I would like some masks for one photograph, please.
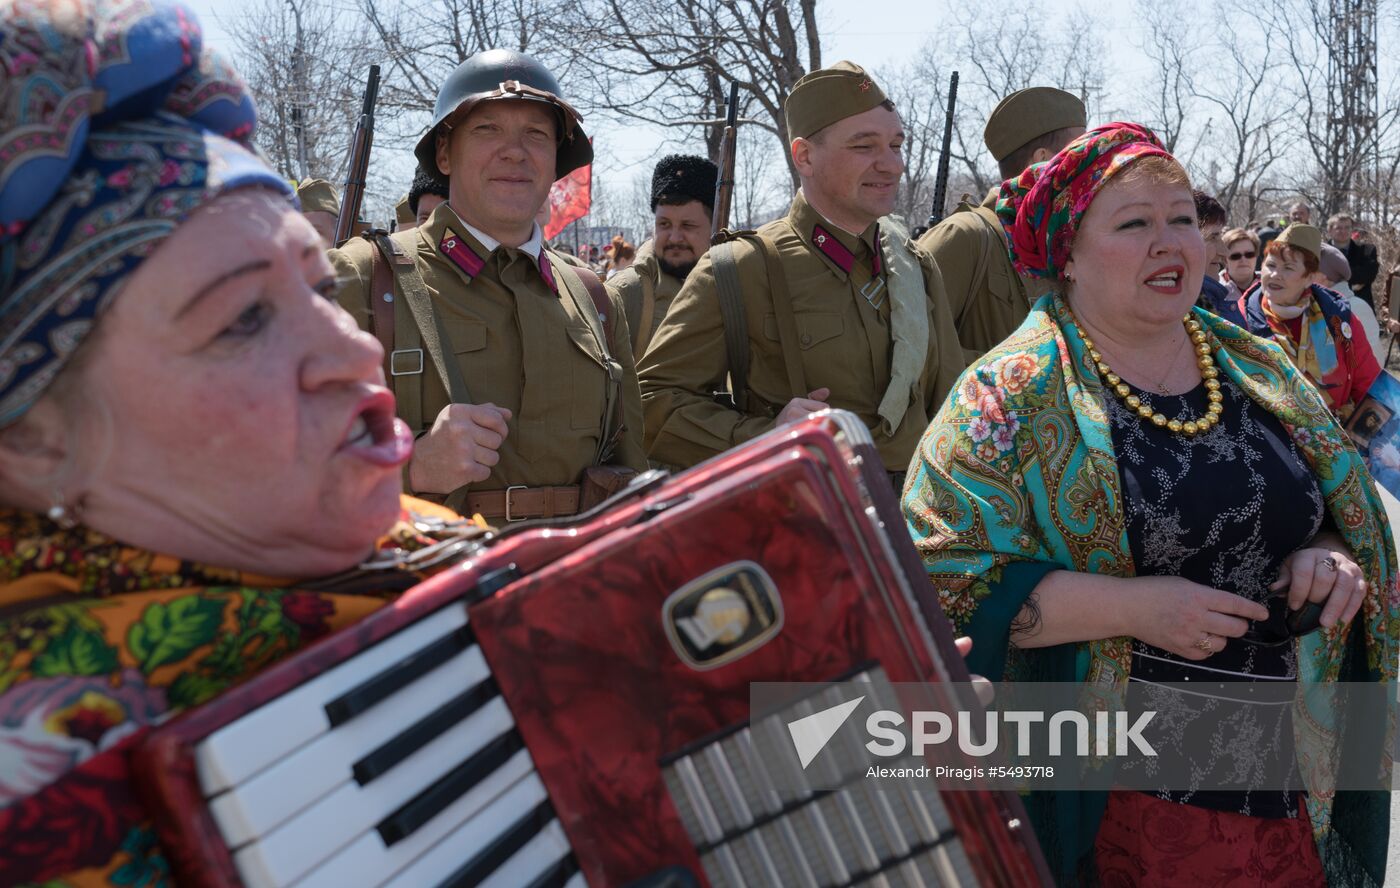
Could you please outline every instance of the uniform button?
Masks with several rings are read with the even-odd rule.
[[[803,334],[800,340],[802,345],[811,345],[811,338],[810,334]]]

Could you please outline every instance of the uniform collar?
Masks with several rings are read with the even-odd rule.
[[[980,206],[995,210],[1000,193],[1000,186],[993,186],[989,191],[987,196]]]
[[[434,212],[423,228],[423,236],[433,248],[457,268],[469,283],[480,274],[491,254],[502,245],[499,241],[462,219],[448,203],[444,201]],[[533,228],[531,238],[517,249],[533,262],[552,292],[559,292],[550,263],[543,258],[545,249],[541,227],[537,223]]]
[[[854,263],[868,252],[872,257],[872,273],[878,276],[883,270],[883,256],[879,247],[880,235],[878,222],[872,224],[858,236],[848,232],[826,219],[811,206],[800,191],[795,195],[789,214],[789,220],[798,235],[836,271],[844,277],[849,276]]]

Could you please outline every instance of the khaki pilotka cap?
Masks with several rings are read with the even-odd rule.
[[[861,67],[848,61],[841,61],[832,66],[808,73],[798,80],[785,102],[784,108],[789,138],[807,138],[824,128],[843,119],[871,110],[887,100],[886,95]]]
[[[1305,251],[1321,261],[1323,253],[1322,247],[1323,237],[1321,230],[1316,227],[1306,224],[1296,223],[1290,225],[1279,234],[1275,241]]]
[[[296,193],[301,205],[302,212],[323,211],[335,216],[339,215],[341,207],[339,195],[330,182],[319,178],[308,178],[297,185]]]
[[[406,194],[395,204],[395,214],[397,223],[401,226],[416,223],[416,216],[410,208],[408,195]]]
[[[1028,143],[1046,134],[1069,127],[1087,127],[1087,111],[1083,102],[1076,96],[1053,87],[1033,87],[1018,91],[1004,98],[990,114],[984,132],[984,142],[995,159],[1000,162]]]

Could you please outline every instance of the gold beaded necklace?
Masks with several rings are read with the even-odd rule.
[[[1187,421],[1169,420],[1131,393],[1131,388],[1107,365],[1082,326],[1074,319],[1089,356],[1107,385],[1123,403],[1145,421],[1149,421],[1156,427],[1164,427],[1174,434],[1183,434],[1189,437],[1208,431],[1219,422],[1223,409],[1218,370],[1215,366],[1209,341],[1199,322],[1189,315],[1184,318],[1184,325],[1197,353],[1197,362],[1206,387],[1209,402],[1207,414],[1200,419]]]

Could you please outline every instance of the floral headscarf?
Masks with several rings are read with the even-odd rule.
[[[1007,180],[1001,187],[995,208],[1010,241],[1012,260],[1019,273],[1055,280],[1062,280],[1071,245],[1084,214],[1102,187],[1116,174],[1136,160],[1148,156],[1172,157],[1152,131],[1138,124],[1117,122],[1091,129],[1047,161],[1030,166],[1017,177]]]
[[[118,286],[194,209],[226,190],[257,184],[290,195],[290,187],[247,147],[257,121],[253,104],[234,70],[203,48],[200,26],[192,13],[176,0],[75,0],[65,3],[16,0],[0,5],[0,428],[18,419],[36,401],[73,354]]]

